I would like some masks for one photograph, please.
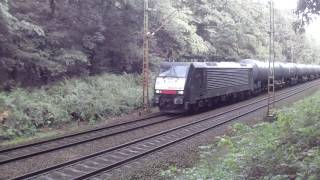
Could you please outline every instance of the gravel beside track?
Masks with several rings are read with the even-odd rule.
[[[174,123],[166,123],[166,125],[162,125],[161,122],[171,121],[170,120],[177,116],[162,116],[161,118],[151,119],[155,124],[150,128],[146,126],[142,128],[140,127],[130,131],[131,132],[116,133],[116,135],[110,136],[81,144],[62,149],[55,151],[43,154],[29,158],[4,164],[0,166],[0,172],[7,172],[0,174],[0,179],[5,179],[32,171],[50,166],[87,155],[108,148],[119,145],[132,140],[143,137],[147,133],[155,133],[165,129],[170,128],[177,125],[182,120],[172,120]],[[108,131],[107,134],[111,134]],[[143,122],[146,123],[147,121]]]
[[[62,164],[58,166],[50,168],[51,172],[35,177],[42,179],[78,179],[90,177],[123,164],[125,164],[132,160],[139,158],[147,154],[154,153],[160,149],[163,149],[184,141],[212,129],[218,129],[222,126],[259,110],[264,110],[266,103],[266,99],[262,100],[261,99],[252,102],[248,101],[234,105],[221,108],[222,112],[219,114],[213,114],[204,115],[207,113],[191,116],[194,120],[194,121],[150,136],[146,138],[146,137],[115,147],[75,160],[71,161],[66,164]],[[318,86],[320,81],[316,81],[307,84],[296,86],[294,91],[286,90],[287,94],[278,97],[277,101],[283,100],[287,98],[302,92],[304,90]],[[103,179],[114,176],[112,171],[107,177],[105,173]],[[20,178],[24,178],[28,176],[23,176]]]
[[[28,144],[9,148],[4,149],[0,149],[0,165],[8,163],[14,161],[23,159],[53,151],[65,148],[104,138],[112,136],[129,131],[144,127],[150,126],[156,124],[165,122],[182,116],[177,115],[172,117],[159,114],[156,115],[136,120],[130,122],[120,123],[115,125],[98,128],[92,130],[80,132],[52,139]]]

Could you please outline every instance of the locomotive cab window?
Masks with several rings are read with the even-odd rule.
[[[159,77],[169,77],[182,78],[186,78],[189,70],[189,66],[183,66],[177,65],[179,66],[161,66],[160,68],[160,72]]]

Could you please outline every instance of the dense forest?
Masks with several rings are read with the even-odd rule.
[[[313,179],[320,179],[320,91],[307,99],[305,95],[316,90],[316,83],[306,87],[304,96],[302,82],[307,85],[307,80],[315,79],[314,74],[302,77],[303,71],[299,68],[299,76],[270,80],[266,75],[260,79],[250,76],[260,76],[253,71],[249,77],[243,67],[224,71],[212,70],[212,79],[207,72],[201,74],[196,71],[187,78],[171,77],[166,73],[162,78],[165,85],[167,77],[173,83],[179,84],[183,81],[185,88],[156,88],[154,80],[149,82],[150,102],[158,101],[168,107],[188,107],[199,112],[180,114],[165,114],[154,104],[149,111],[143,111],[144,103],[142,68],[144,41],[144,0],[0,0],[0,149],[54,137],[60,137],[75,132],[81,132],[80,139],[71,140],[76,146],[61,149],[62,144],[51,141],[44,150],[47,154],[39,154],[36,146],[30,153],[36,152],[37,156],[11,163],[7,167],[5,161],[11,155],[8,150],[0,160],[0,179],[9,179],[14,174],[35,169],[41,169],[64,162],[75,162],[78,157],[99,152],[100,156],[104,155],[100,149],[110,152],[110,148],[121,147],[133,153],[128,154],[132,160],[138,157],[134,142],[142,143],[141,138],[145,136],[162,138],[165,129],[186,139],[188,134],[179,134],[178,128],[203,126],[208,124],[211,116],[218,121],[213,121],[217,132],[208,132],[218,138],[212,138],[211,145],[200,146],[198,151],[192,142],[180,143],[173,149],[178,153],[162,148],[160,154],[170,155],[166,162],[168,166],[161,165],[162,157],[154,153],[148,163],[126,164],[129,170],[133,170],[143,164],[147,173],[136,173],[132,179]],[[270,54],[270,14],[268,0],[149,0],[150,70],[150,79],[155,80],[160,61],[172,60],[181,61],[193,57],[210,61],[239,61],[246,58],[268,61]],[[311,64],[320,64],[320,39],[313,39],[308,32],[307,26],[320,14],[320,0],[287,0],[288,4],[296,1],[298,5],[291,10],[275,9],[275,61]],[[268,100],[261,95],[262,100],[252,98],[237,105],[238,101],[257,96],[263,90],[267,91],[267,77],[273,88],[288,86],[301,82],[297,87],[298,92],[288,89],[290,96],[295,95],[294,99],[305,98],[292,106],[285,93],[277,94],[277,106],[271,109],[275,122],[259,122],[265,115],[261,105]],[[206,90],[207,95],[211,87],[219,92],[226,86],[224,93],[207,96],[199,92]],[[192,103],[187,99],[195,90],[200,96]],[[222,114],[223,109],[237,108],[239,112]],[[237,119],[232,116],[239,115],[244,107],[254,113],[247,112]],[[69,164],[67,171],[76,172],[78,165]],[[208,112],[202,105],[213,105],[216,111]],[[253,101],[259,102],[259,112],[249,108],[254,105]],[[278,100],[286,101],[285,108],[278,109]],[[49,152],[50,144],[60,148],[55,152]],[[92,129],[98,134],[87,134],[81,130]],[[238,121],[244,122],[245,118],[252,119],[246,124],[231,123]],[[185,154],[179,145],[192,149]],[[202,143],[201,136],[189,140]],[[196,124],[197,116],[203,119],[200,124]],[[87,138],[86,143],[79,143],[82,137]],[[104,126],[112,127],[101,131],[97,130]],[[132,149],[126,147],[123,143],[134,145]],[[154,171],[156,178],[138,178],[152,176]],[[121,130],[132,129],[132,134]],[[125,171],[119,171],[123,179]],[[243,106],[246,102],[252,104],[247,107]],[[131,122],[137,122],[139,127],[134,126]],[[276,4],[286,2],[273,0]],[[170,147],[176,146],[170,140]],[[83,164],[84,170],[90,164]],[[156,115],[153,120],[146,118]],[[217,137],[220,132],[226,135]],[[66,177],[63,173],[56,176]],[[101,166],[92,161],[94,166]],[[215,85],[207,85],[214,81]],[[180,121],[177,117],[188,121]],[[227,118],[229,122],[221,122]],[[211,139],[211,135],[203,139]],[[290,69],[287,73],[294,74]],[[204,76],[207,80],[205,87]],[[166,122],[171,125],[161,124]],[[229,85],[223,83],[229,81]]]
[[[30,1],[18,0],[0,0],[0,88],[9,90],[17,86],[35,86],[49,83],[66,77],[94,75],[116,69],[130,73],[140,71],[142,56],[143,1],[113,0],[92,0],[88,1],[82,0],[34,0]],[[254,58],[267,61],[268,55],[268,5],[252,0],[178,0],[174,1],[166,0],[150,1],[152,10],[150,16],[151,32],[155,31],[161,24],[166,23],[150,40],[151,46],[150,52],[152,61],[164,60],[169,52],[176,58],[182,56],[212,56],[224,59],[238,60],[242,58]],[[295,21],[295,15],[291,12],[276,10],[276,56],[278,61],[291,61],[293,54],[295,62],[317,63],[319,58],[319,48],[314,46],[302,33],[295,33],[293,26]],[[302,10],[306,6],[301,6]]]

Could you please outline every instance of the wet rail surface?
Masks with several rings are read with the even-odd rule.
[[[119,146],[108,149],[70,161],[37,171],[14,178],[15,179],[82,179],[89,178],[100,179],[97,175],[101,174],[144,156],[166,148],[190,138],[194,137],[200,134],[208,131],[212,129],[218,128],[222,125],[229,123],[237,119],[259,110],[267,108],[267,98],[260,98],[259,100],[236,107],[214,115],[209,115],[200,119],[196,119],[194,122],[174,128],[149,136],[126,143]],[[296,95],[309,89],[320,85],[320,81],[300,85],[293,89],[281,93],[277,95],[276,102],[284,100]]]

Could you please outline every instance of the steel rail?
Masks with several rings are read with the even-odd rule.
[[[142,121],[146,121],[154,118],[162,116],[162,114],[156,114],[156,115],[140,119],[133,121],[126,122],[94,129],[80,132],[44,141],[28,144],[6,149],[0,151],[0,165],[1,165],[15,161],[24,159],[39,155],[50,152],[66,148],[77,145],[96,140],[108,137],[142,128],[162,123],[181,117],[182,116],[177,116],[168,118],[163,120],[160,120],[146,124],[136,127],[131,128],[127,128],[123,130],[112,133],[108,133],[90,138],[83,138],[82,140],[78,140],[70,143],[64,144],[56,145],[50,148],[45,148],[47,147],[42,148],[37,145],[45,146],[50,143],[61,140],[68,141],[70,140],[66,138],[70,138],[96,132],[105,130],[109,130],[113,128],[117,128],[121,126],[129,125],[133,125]],[[34,148],[35,145],[39,150],[35,152],[33,148],[31,153],[27,151],[23,154],[17,155],[16,151],[20,151],[24,149],[29,147]],[[8,156],[8,153],[13,153],[15,156]],[[267,99],[267,97],[260,100],[257,102]],[[298,87],[303,86],[299,85]]]
[[[109,126],[101,127],[89,130],[79,132],[47,140],[14,147],[12,148],[4,149],[0,150],[0,165],[6,164],[11,162],[20,160],[28,158],[46,153],[62,149],[100,139],[109,137],[123,133],[150,126],[162,123],[176,119],[183,116],[176,116],[165,119],[158,120],[150,123],[144,124],[144,125],[131,128],[128,127],[123,130],[117,131],[113,133],[107,133],[102,135],[96,136],[92,135],[92,138],[85,138],[69,143],[64,144],[63,142],[73,140],[70,138],[75,138],[82,135],[101,131],[108,130],[114,128],[118,128],[121,126],[133,125],[140,122],[163,116],[163,114],[159,113],[152,116],[139,119],[138,120],[121,123]],[[61,142],[61,143],[50,148],[42,146],[45,146],[49,143],[59,143],[59,140],[65,140]],[[19,155],[20,154],[15,152],[24,150],[29,147],[33,148],[32,152],[28,151],[23,153]],[[268,97],[257,101],[256,103],[264,100]],[[40,150],[36,151],[34,149],[35,147]],[[10,153],[14,154],[14,156],[10,156]],[[299,87],[303,85],[299,85]],[[288,90],[291,91],[293,90]]]
[[[108,126],[94,128],[92,129],[82,131],[69,134],[57,137],[55,137],[51,139],[41,141],[30,143],[17,146],[5,148],[0,148],[0,153],[4,153],[5,152],[14,150],[31,146],[38,145],[40,144],[54,141],[71,137],[80,135],[85,134],[89,132],[99,131],[108,128],[112,128],[116,126],[123,125],[131,123],[135,121],[140,121],[151,118],[155,118],[164,115],[160,113],[157,113],[152,116],[148,117],[143,117],[143,118],[132,121],[116,124]]]
[[[127,163],[133,160],[140,158],[144,156],[155,152],[183,141],[191,138],[200,134],[216,128],[235,120],[240,118],[249,114],[268,107],[268,105],[262,105],[255,108],[241,114],[235,116],[217,124],[210,126],[205,129],[180,138],[181,139],[171,141],[161,146],[155,148],[148,151],[126,159],[122,161],[120,161],[111,165],[86,174],[85,175],[81,175],[75,178],[72,179],[76,180],[85,179],[109,170]],[[313,85],[312,87],[304,88],[303,90],[299,90],[299,91],[288,95],[279,99],[271,101],[271,103],[274,103],[279,102],[286,99],[298,94],[310,88],[314,87]],[[203,121],[208,120],[213,118],[215,117],[210,117],[203,119]],[[218,119],[222,119],[224,117],[222,117]]]
[[[167,119],[158,119],[160,120],[155,119],[153,122],[142,125],[135,127],[133,126],[144,121],[149,121],[155,118],[164,116],[161,114],[153,116],[144,118],[133,121],[121,123],[113,125],[80,132],[44,141],[19,146],[11,148],[4,149],[0,151],[0,165],[6,164],[15,161],[32,157],[38,155],[58,150],[85,143],[96,140],[109,137],[130,131],[142,128],[161,123],[175,119],[181,117],[181,115],[165,118]],[[110,133],[105,133],[101,135],[96,135],[94,133],[98,133],[102,131],[106,131],[107,130],[111,132],[113,129],[120,128],[123,126],[127,126],[120,130]],[[71,139],[76,137],[92,133],[93,134],[90,138],[85,138],[78,140]],[[29,150],[26,148],[31,148],[31,151],[27,151],[23,153],[19,154],[22,150]],[[70,143],[63,144],[67,141],[73,141]],[[52,145],[52,147],[44,147],[48,145]],[[36,152],[34,148],[40,149]],[[53,143],[60,143],[61,144],[55,145]],[[10,157],[10,153],[15,155]]]

